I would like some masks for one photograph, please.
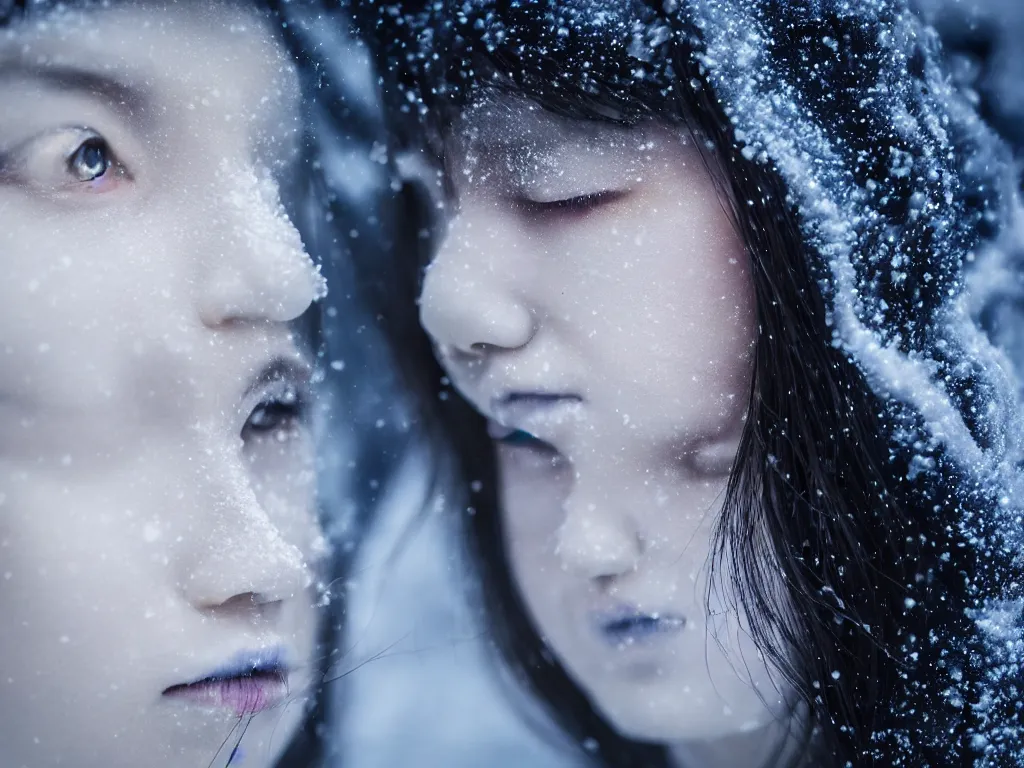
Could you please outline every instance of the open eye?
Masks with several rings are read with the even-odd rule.
[[[70,155],[67,162],[68,169],[75,181],[82,182],[91,182],[99,179],[115,168],[116,162],[106,141],[98,135],[92,135],[80,144]]]
[[[250,413],[243,428],[243,438],[249,436],[272,435],[285,440],[299,426],[305,421],[308,409],[306,399],[298,388],[292,385],[284,385],[280,391],[267,396],[258,403]]]
[[[119,188],[122,181],[132,181],[131,175],[111,148],[109,142],[95,131],[87,127],[71,126],[45,131],[5,151],[0,152],[0,183],[67,199],[67,193],[73,193],[70,199],[79,199],[77,193],[106,193]]]

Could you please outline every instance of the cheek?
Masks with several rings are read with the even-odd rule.
[[[722,213],[683,205],[674,216],[668,214],[677,208],[660,200],[641,202],[613,216],[595,217],[553,244],[551,250],[560,254],[559,263],[551,265],[552,283],[573,287],[557,294],[560,312],[577,328],[580,342],[595,350],[604,348],[608,357],[625,355],[627,360],[642,357],[648,367],[658,367],[685,356],[692,365],[704,366],[745,356],[755,336],[755,307],[749,260],[742,243]],[[651,217],[649,205],[663,212],[660,219]]]
[[[562,635],[560,628],[564,623],[564,597],[567,587],[566,574],[556,553],[557,533],[564,515],[551,484],[524,476],[521,470],[507,473],[502,484],[502,528],[505,547],[514,584],[522,597],[531,620],[546,642],[557,641]]]
[[[733,429],[745,410],[751,374],[755,321],[754,302],[745,256],[736,246],[701,254],[679,247],[678,233],[670,233],[651,243],[638,259],[638,265],[619,279],[608,272],[593,289],[599,300],[594,303],[582,345],[591,364],[591,387],[629,415],[631,429],[646,429],[651,437],[670,437],[672,432],[713,433]]]
[[[531,455],[528,449],[501,446],[498,451],[502,529],[505,547],[517,581],[531,605],[538,595],[551,591],[551,574],[561,572],[556,552],[558,531],[564,519],[563,505],[567,491],[567,468],[552,467],[550,458]]]
[[[705,577],[715,532],[720,519],[726,481],[698,481],[683,484],[673,483],[653,492],[644,508],[643,514],[638,516],[638,522],[647,550],[648,559],[660,568],[666,583],[691,584]]]
[[[134,493],[122,482],[103,483],[103,479],[67,478],[52,474],[9,473],[0,468],[0,497],[7,495],[0,509],[4,522],[0,535],[0,611],[4,617],[0,631],[0,653],[16,668],[31,671],[34,686],[53,693],[71,679],[80,683],[75,698],[87,698],[97,675],[107,675],[103,687],[116,683],[129,691],[137,690],[140,676],[124,673],[131,649],[151,645],[159,617],[142,622],[137,617],[152,616],[155,572],[165,550],[151,538],[146,523],[147,488]],[[0,693],[2,700],[9,690]]]
[[[38,359],[41,346],[74,376],[95,375],[97,351],[112,348],[122,351],[130,345],[161,339],[171,344],[186,343],[193,276],[177,233],[149,210],[126,212],[95,211],[71,214],[46,212],[19,200],[3,211],[5,201],[0,196],[0,252],[6,284],[0,288],[0,345],[24,349]],[[91,383],[75,382],[86,391]]]
[[[563,506],[571,486],[570,469],[564,459],[528,448],[499,445],[497,452],[500,483],[500,497],[506,540],[528,549],[554,546],[553,536],[557,533],[564,517]]]
[[[735,238],[701,231],[693,233],[668,232],[660,242],[652,243],[649,297],[645,305],[667,341],[674,332],[675,340],[693,351],[695,360],[710,360],[735,358],[747,350],[754,337],[754,298],[747,256]],[[678,242],[690,239],[689,247],[681,248]]]

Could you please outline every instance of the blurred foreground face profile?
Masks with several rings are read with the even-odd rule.
[[[310,365],[290,324],[322,294],[322,281],[282,205],[280,191],[297,173],[302,132],[298,76],[264,13],[240,4],[125,2],[13,17],[0,36],[0,403],[0,766],[271,766],[302,722],[309,681],[316,675],[317,563],[325,551],[315,509],[314,443],[310,416]]]

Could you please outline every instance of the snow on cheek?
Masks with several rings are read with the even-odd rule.
[[[267,169],[256,170],[252,167],[225,159],[221,165],[221,173],[228,181],[227,204],[235,222],[233,236],[251,256],[250,264],[256,281],[269,290],[278,302],[280,312],[290,318],[299,315],[313,301],[323,298],[327,291],[325,280],[304,247],[299,233],[281,203],[279,185]]]

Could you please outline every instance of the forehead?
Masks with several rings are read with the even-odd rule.
[[[607,141],[611,138],[629,136],[629,129],[610,121],[578,119],[558,115],[525,96],[498,90],[485,90],[467,104],[456,122],[454,134],[463,146],[471,145],[483,151],[508,151],[527,146],[535,148],[552,147],[566,143],[591,144],[598,140]]]
[[[613,119],[587,119],[560,115],[521,95],[499,91],[483,92],[465,107],[455,124],[444,150],[446,168],[457,197],[476,189],[530,190],[541,195],[571,196],[604,188],[616,188],[669,172],[682,162],[696,160],[698,150],[695,138],[686,124],[671,124],[649,119],[626,125]]]
[[[608,163],[607,173],[611,173],[613,165],[621,174],[629,171],[622,166],[645,152],[650,140],[649,126],[628,127],[611,121],[571,118],[560,115],[521,95],[496,91],[482,93],[465,107],[455,124],[450,138],[445,147],[446,164],[457,189],[483,182],[518,184],[531,180],[563,178],[570,172],[585,173],[593,164]]]
[[[193,3],[133,2],[129,0],[108,7],[58,11],[19,20],[0,34],[0,82],[22,79],[40,80],[49,85],[86,91],[99,96],[104,83],[128,97],[133,91],[148,92],[173,89],[184,96],[192,96],[199,102],[212,96],[219,100],[266,103],[268,99],[288,108],[297,108],[298,90],[296,69],[271,31],[269,21],[253,7],[229,3]]]

